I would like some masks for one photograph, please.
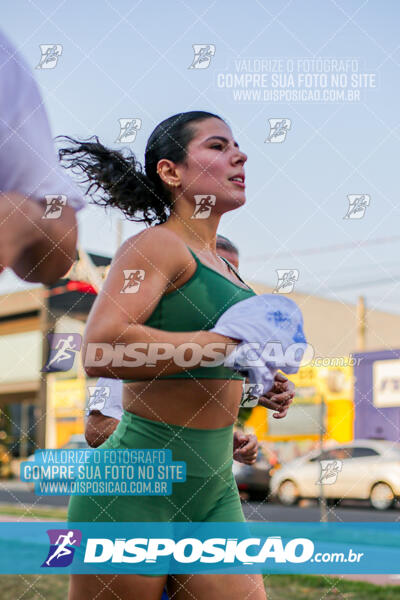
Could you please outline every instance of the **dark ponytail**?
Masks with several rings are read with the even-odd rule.
[[[71,143],[70,147],[59,149],[59,156],[64,166],[83,176],[81,182],[87,184],[86,193],[92,197],[94,204],[119,208],[129,220],[146,223],[150,225],[164,223],[168,218],[172,205],[172,196],[157,173],[157,165],[160,159],[168,159],[177,164],[184,162],[188,145],[195,135],[195,130],[190,124],[209,118],[222,118],[212,113],[200,111],[192,111],[175,115],[163,121],[154,129],[147,142],[145,153],[145,168],[143,168],[132,152],[113,151],[101,144],[95,135],[87,141],[81,141],[68,137],[62,138]]]

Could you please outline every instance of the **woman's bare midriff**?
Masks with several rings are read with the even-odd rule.
[[[170,379],[160,381],[148,380],[129,383],[124,383],[123,405],[124,409],[144,418],[176,425],[202,429],[216,429],[232,425],[236,420],[242,394],[243,380],[203,379],[190,380],[186,379]]]

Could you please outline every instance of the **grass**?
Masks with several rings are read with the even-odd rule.
[[[11,504],[4,504],[0,503],[0,519],[2,514],[3,515],[19,517],[22,516],[32,520],[33,521],[37,518],[53,519],[55,521],[66,521],[67,515],[67,510],[62,508],[57,508],[47,507],[49,508],[32,507],[28,505],[24,508]]]
[[[68,575],[0,575],[1,596],[2,600],[66,600],[68,595]]]
[[[268,600],[365,600],[369,599],[378,600],[400,600],[400,586],[378,586],[368,583],[356,581],[341,580],[340,575],[332,577],[315,576],[305,575],[273,575],[265,578]]]
[[[400,586],[376,586],[368,583],[347,581],[338,578],[330,578],[317,576],[299,575],[274,575],[266,577],[266,587],[269,600],[388,600],[400,600]],[[5,600],[66,600],[68,591],[68,575],[0,575],[1,600]]]

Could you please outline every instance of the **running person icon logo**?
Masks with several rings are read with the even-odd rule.
[[[133,270],[123,270],[124,277],[125,281],[120,293],[137,293],[139,290],[141,282],[144,280],[145,275],[145,271],[141,269],[137,269]]]
[[[63,46],[59,44],[44,44],[40,46],[41,54],[41,58],[39,63],[36,67],[36,69],[52,69],[57,66],[58,60],[62,53]]]
[[[204,69],[209,67],[212,58],[215,54],[216,48],[214,44],[193,44],[194,57],[189,69]]]
[[[189,218],[194,219],[205,219],[209,217],[211,213],[212,206],[215,206],[216,200],[216,195],[195,195],[194,197],[196,205],[193,215]]]
[[[56,568],[69,566],[72,562],[74,555],[75,547],[79,547],[82,539],[82,531],[75,529],[56,529],[52,530],[46,530],[49,537],[50,545],[49,551],[47,556],[41,567],[51,567]]]
[[[66,333],[62,334],[50,334],[47,336],[49,345],[49,354],[48,359],[41,371],[44,372],[52,372],[67,371],[72,368],[74,361],[76,352],[80,351],[82,342],[82,338],[80,334],[71,334]]]
[[[370,204],[370,195],[366,194],[352,194],[347,196],[349,203],[347,214],[342,218],[347,219],[360,219],[364,217],[367,208]]]
[[[286,118],[277,119],[275,118],[273,119],[268,119],[270,130],[268,137],[265,139],[264,143],[281,143],[285,141],[288,132],[291,128],[291,120]]]
[[[134,142],[136,138],[137,132],[141,127],[143,121],[139,118],[120,118],[119,121],[120,129],[120,133],[114,143],[130,143]]]
[[[296,269],[277,269],[276,272],[278,277],[278,281],[273,293],[289,293],[293,291],[295,284],[299,277],[299,271]]]
[[[318,484],[333,485],[337,480],[339,473],[342,469],[343,464],[341,460],[336,459],[330,460],[323,460],[319,461],[321,470],[320,477],[316,483]]]
[[[106,403],[110,396],[110,386],[88,386],[89,396],[87,407],[87,414],[94,410],[102,411]]]
[[[248,408],[256,406],[258,403],[259,398],[263,393],[264,389],[262,384],[249,384],[245,383],[244,386],[243,392],[240,404],[241,408]]]
[[[63,207],[66,205],[67,199],[66,195],[46,195],[45,198],[47,204],[44,215],[43,214],[42,219],[57,219],[61,216]]]

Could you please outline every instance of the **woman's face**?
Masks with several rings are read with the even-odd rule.
[[[238,145],[233,138],[231,130],[226,123],[216,118],[209,118],[193,125],[196,132],[195,136],[188,145],[185,165],[179,165],[177,169],[180,175],[182,185],[179,189],[187,199],[189,195],[194,201],[194,195],[215,195],[216,200],[212,210],[220,214],[239,207],[245,203],[244,163],[247,159],[247,155],[240,151]],[[239,177],[241,181],[232,181],[232,177]]]

